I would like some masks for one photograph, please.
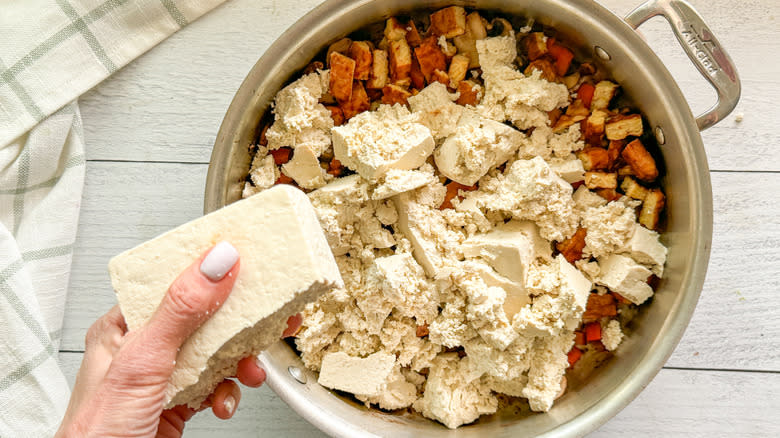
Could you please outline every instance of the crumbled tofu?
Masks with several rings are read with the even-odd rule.
[[[452,134],[445,139],[441,146],[436,149],[434,156],[437,167],[442,174],[459,183],[468,186],[472,186],[492,168],[506,162],[514,153],[524,140],[524,134],[502,123],[481,117],[467,110],[461,117],[457,127]]]
[[[314,189],[322,187],[326,184],[325,178],[326,172],[320,165],[317,155],[308,147],[299,146],[295,149],[292,160],[282,166],[282,172],[294,180],[300,186],[307,189]]]
[[[373,189],[371,198],[375,200],[381,200],[390,198],[401,193],[407,192],[424,186],[436,182],[436,178],[432,166],[425,164],[418,170],[409,170],[389,169],[385,175],[380,180],[378,185]]]
[[[300,146],[306,146],[318,156],[330,147],[331,141],[329,132],[333,125],[330,111],[318,101],[328,90],[328,70],[307,74],[279,91],[275,97],[273,110],[275,117],[275,121],[266,132],[266,137],[268,141],[268,148],[272,150],[282,147],[290,147],[294,149]]]
[[[450,94],[444,84],[437,82],[433,82],[414,96],[408,98],[409,105],[413,113],[417,116],[420,123],[428,127],[435,140],[447,137],[453,133],[458,125],[458,121],[464,109],[464,107],[453,102],[458,98],[458,94]]]
[[[488,386],[478,379],[474,380],[467,377],[468,358],[459,359],[457,353],[448,353],[437,356],[429,373],[423,396],[414,403],[413,407],[427,417],[435,419],[452,429],[464,424],[471,423],[481,415],[495,413],[498,407],[498,401]]]
[[[389,377],[383,391],[377,395],[371,396],[367,396],[356,394],[356,398],[370,404],[377,404],[381,409],[392,410],[402,409],[409,407],[417,398],[417,386],[413,383],[408,381],[406,377],[400,372],[400,367],[396,366],[392,373]]]
[[[497,272],[491,267],[482,261],[476,260],[463,261],[463,270],[475,272],[488,287],[498,287],[504,290],[506,294],[503,305],[504,312],[509,320],[526,305],[532,302],[526,291],[524,282],[517,282],[503,276]]]
[[[466,295],[466,318],[484,341],[500,351],[505,350],[519,335],[514,330],[503,309],[503,304],[507,293],[502,288],[487,286],[480,276],[467,272],[457,274],[456,282],[458,288]]]
[[[425,272],[409,253],[400,253],[375,259],[373,266],[366,272],[367,284],[371,289],[381,291],[385,299],[389,300],[397,309],[401,310],[403,314],[412,316],[422,324],[435,318],[438,312],[438,299],[435,288],[425,277]]]
[[[318,379],[318,383],[326,387],[361,395],[372,396],[379,395],[386,387],[395,363],[395,356],[388,353],[378,352],[363,358],[350,356],[342,352],[336,352],[324,355]]]
[[[626,244],[623,252],[627,253],[637,262],[650,267],[651,271],[658,277],[662,277],[663,273],[663,269],[666,259],[667,249],[659,240],[659,234],[638,224],[634,224],[634,230],[633,234]]]
[[[256,189],[252,194],[256,193],[271,187],[279,177],[280,173],[278,168],[275,164],[273,157],[267,154],[267,148],[260,147],[252,161],[249,175],[252,183],[251,185]]]
[[[654,293],[647,281],[652,274],[650,270],[639,264],[631,258],[627,256],[617,254],[613,254],[603,258],[599,258],[600,274],[596,281],[597,283],[605,286],[624,297],[633,303],[639,305],[646,301]]]
[[[549,240],[561,241],[574,233],[577,227],[577,216],[573,213],[572,186],[556,175],[542,159],[538,157],[531,160],[517,160],[508,167],[505,174],[499,174],[489,180],[481,182],[479,190],[467,193],[465,199],[474,199],[478,206],[489,211],[501,211],[511,215],[515,219],[534,221],[539,227],[541,236]]]
[[[581,160],[572,155],[571,159],[567,159],[553,158],[549,163],[551,169],[564,180],[570,184],[584,180],[585,170]]]
[[[364,178],[370,181],[375,181],[380,178],[391,168],[403,170],[414,169],[422,165],[433,151],[435,144],[429,129],[421,124],[412,121],[412,116],[405,107],[397,106],[380,105],[377,111],[367,111],[359,114],[343,125],[332,129],[333,143],[335,157],[345,166],[356,171]]]
[[[515,124],[519,129],[526,129],[535,126],[542,126],[548,124],[546,112],[557,108],[567,106],[569,102],[569,93],[565,85],[549,82],[541,78],[541,72],[536,70],[529,77],[518,71],[512,64],[517,56],[515,35],[508,35],[477,40],[476,44],[485,84],[485,94],[477,109],[485,116],[501,122],[508,120]]]
[[[560,383],[566,369],[569,365],[567,355],[574,342],[573,331],[560,336],[554,337],[537,338],[534,342],[531,365],[528,374],[528,382],[523,391],[523,396],[528,398],[531,409],[535,411],[546,412],[550,409],[555,398],[560,390]]]
[[[636,214],[634,209],[619,201],[614,201],[602,206],[590,208],[585,212],[582,221],[582,226],[587,229],[586,242],[584,253],[598,258],[622,250],[634,233],[636,222]]]
[[[613,351],[617,349],[623,338],[623,333],[621,329],[620,324],[618,320],[613,319],[608,322],[606,326],[602,329],[601,341],[605,348],[609,351]]]

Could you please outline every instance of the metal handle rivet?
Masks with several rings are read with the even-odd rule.
[[[302,384],[305,384],[307,380],[306,376],[300,368],[293,366],[289,366],[288,369],[289,374],[298,382]]]
[[[656,126],[654,132],[656,139],[658,144],[661,145],[665,144],[665,135],[663,130],[660,126]]]
[[[605,61],[607,61],[611,60],[611,55],[605,50],[601,47],[599,46],[595,46],[594,49],[595,54],[601,59]]]

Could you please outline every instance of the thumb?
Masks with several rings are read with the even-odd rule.
[[[221,307],[229,295],[236,280],[239,268],[239,253],[229,242],[221,242],[185,270],[171,285],[152,318],[136,335],[131,337],[122,352],[126,359],[132,361],[142,360],[146,373],[168,378],[173,370],[178,350],[190,335]]]

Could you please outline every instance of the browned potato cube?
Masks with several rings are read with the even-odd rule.
[[[587,147],[577,153],[578,158],[582,161],[583,167],[586,171],[590,171],[607,169],[609,166],[609,155],[606,149],[599,147]]]
[[[368,80],[370,76],[370,72],[372,63],[372,52],[369,43],[365,41],[354,41],[350,46],[348,53],[348,56],[354,60],[356,64],[355,67],[354,78],[360,80]]]
[[[566,114],[570,116],[577,116],[582,117],[581,121],[590,116],[590,112],[584,105],[581,99],[576,99],[567,107]]]
[[[436,81],[441,83],[445,85],[445,86],[449,85],[450,80],[448,75],[446,72],[437,69],[433,72],[431,77],[432,81]]]
[[[586,142],[592,145],[600,146],[604,135],[606,121],[608,113],[603,110],[595,110],[590,115],[583,123],[582,130],[583,138],[584,136]]]
[[[427,83],[431,83],[434,70],[446,70],[447,66],[446,61],[446,57],[438,45],[436,37],[431,36],[425,39],[420,46],[414,49],[417,60],[419,63],[421,71],[425,78]]]
[[[411,47],[416,47],[420,45],[422,41],[422,39],[416,26],[413,20],[409,20],[406,28],[407,32],[406,35],[406,39],[408,43]]]
[[[530,76],[534,70],[539,70],[541,73],[541,78],[546,80],[550,82],[554,82],[557,78],[557,76],[555,68],[549,60],[544,58],[540,58],[531,62],[526,68],[523,72],[528,76]]]
[[[482,87],[478,84],[470,80],[463,80],[458,84],[457,91],[460,93],[456,103],[460,105],[469,105],[476,106],[480,100],[482,92]]]
[[[421,89],[425,87],[425,78],[421,71],[419,63],[417,60],[416,56],[412,56],[412,66],[410,74],[411,86],[417,89]]]
[[[585,238],[587,234],[587,230],[583,228],[579,228],[572,237],[556,244],[556,248],[564,257],[568,262],[573,264],[576,261],[582,258],[582,253],[585,246],[586,245]]]
[[[618,116],[614,117],[606,124],[605,131],[608,140],[622,140],[629,136],[640,136],[643,131],[642,117],[638,113],[626,116]]]
[[[608,150],[610,163],[609,166],[610,169],[614,167],[626,143],[624,140],[613,140],[609,142]]]
[[[459,83],[464,80],[467,73],[470,61],[468,57],[463,55],[455,55],[450,62],[448,74],[450,81],[449,86],[454,89],[457,89]]]
[[[476,40],[483,39],[487,37],[486,21],[476,11],[468,14],[466,18],[466,31],[470,34],[472,38]]]
[[[398,21],[395,17],[392,17],[387,20],[384,32],[384,37],[390,42],[405,39],[407,31],[405,26]]]
[[[595,193],[603,198],[609,202],[614,201],[620,199],[622,195],[613,188],[602,188],[597,190],[596,188]]]
[[[394,82],[405,79],[408,79],[411,70],[412,60],[411,50],[405,39],[398,39],[400,40],[390,41],[389,46],[390,76]]]
[[[618,175],[621,177],[631,176],[635,176],[633,169],[630,166],[626,165],[627,166],[620,167],[618,170]]]
[[[613,189],[617,188],[617,174],[613,173],[594,171],[585,172],[585,186],[590,189]]]
[[[387,52],[383,50],[373,50],[372,63],[369,79],[366,84],[366,87],[372,89],[382,89],[387,83],[389,70]]]
[[[564,131],[574,124],[579,122],[585,119],[585,116],[573,116],[566,114],[561,115],[553,126],[553,133],[560,133]]]
[[[591,110],[602,109],[607,109],[611,100],[614,96],[618,87],[617,84],[607,81],[598,82],[595,87],[591,103]]]
[[[330,74],[329,81],[330,93],[340,102],[347,101],[350,99],[353,87],[354,72],[356,63],[353,59],[334,51],[330,56]]]
[[[548,50],[544,34],[541,32],[532,32],[522,39],[523,44],[526,49],[529,60],[533,61],[541,57],[546,54]]]
[[[639,184],[635,179],[630,176],[626,176],[623,180],[620,186],[623,191],[625,195],[638,200],[644,200],[649,190]]]
[[[337,106],[326,106],[326,107],[331,113],[331,118],[333,119],[335,127],[336,126],[340,126],[344,121],[344,115],[341,109]]]
[[[628,144],[623,151],[621,155],[627,164],[631,167],[638,178],[644,181],[650,182],[656,179],[658,175],[658,170],[654,159],[646,149],[638,138]]]
[[[645,197],[639,217],[639,223],[650,229],[656,229],[660,218],[660,214],[665,205],[665,197],[663,193],[660,189],[654,189],[649,191]]]
[[[398,103],[398,104],[407,105],[407,98],[411,96],[411,93],[404,88],[394,84],[390,84],[386,86],[382,89],[383,94],[381,100],[382,103],[392,105]]]
[[[340,107],[343,113],[345,120],[348,120],[359,113],[368,110],[370,107],[370,102],[362,82],[358,81],[353,81],[353,88],[350,99],[344,102],[340,102]]]
[[[574,89],[579,83],[580,81],[581,76],[579,72],[575,72],[570,75],[566,76],[562,78],[563,80],[564,85],[570,90]]]
[[[330,45],[327,51],[326,56],[326,62],[330,67],[330,62],[332,53],[336,52],[341,54],[346,55],[352,42],[352,40],[348,38],[343,38]]]
[[[447,38],[451,38],[465,33],[466,29],[466,14],[464,8],[457,6],[451,6],[435,12],[430,16],[430,30],[435,35],[443,35]]]

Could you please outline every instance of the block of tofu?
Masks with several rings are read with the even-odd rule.
[[[434,158],[439,171],[452,180],[467,186],[472,186],[492,168],[506,162],[518,149],[526,137],[521,132],[500,122],[481,117],[469,111],[464,111],[455,130],[435,151]]]
[[[320,165],[317,155],[309,148],[304,146],[300,146],[294,150],[293,159],[282,166],[282,172],[291,178],[301,187],[308,189],[315,189],[325,185],[325,170]]]
[[[585,172],[582,161],[579,159],[574,159],[572,160],[554,160],[549,163],[551,169],[564,180],[569,183],[573,183],[584,180]]]
[[[667,254],[667,249],[659,240],[659,234],[636,223],[634,233],[627,243],[625,250],[633,259],[639,263],[650,267],[651,271],[658,277],[662,277]]]
[[[633,303],[639,305],[646,301],[654,293],[647,281],[651,274],[651,271],[639,264],[631,258],[627,256],[617,254],[613,254],[599,259],[600,273],[596,280],[596,283],[606,286],[612,291],[617,293],[629,300]]]
[[[383,352],[377,352],[364,358],[354,357],[343,352],[327,353],[323,358],[318,380],[320,385],[333,389],[344,391],[359,395],[372,396],[378,395],[385,387],[391,375],[396,359],[395,355]]]
[[[478,257],[483,259],[501,275],[515,282],[525,284],[526,267],[538,257],[551,259],[551,251],[550,244],[539,236],[535,225],[528,221],[512,221],[498,226],[489,232],[475,235],[464,241],[462,248],[464,255],[471,258]]]
[[[232,292],[219,310],[188,338],[177,356],[175,368],[167,387],[164,402],[166,408],[181,404],[197,408],[224,378],[235,374],[238,360],[258,353],[278,340],[289,316],[301,311],[305,305],[332,289],[343,287],[343,281],[312,206],[303,192],[287,185],[280,185],[235,203],[179,227],[114,257],[109,263],[109,271],[122,313],[130,330],[138,329],[150,319],[173,281],[206,250],[220,241],[229,241],[238,251],[241,258],[241,267]]]
[[[390,169],[410,170],[422,166],[433,151],[435,144],[430,131],[426,126],[415,122],[408,110],[400,105],[380,105],[377,111],[367,111],[359,114],[344,125],[331,129],[335,157],[345,166],[355,171],[368,181],[377,181]]]
[[[433,168],[428,165],[424,165],[420,170],[408,170],[390,169],[380,181],[380,184],[374,188],[371,197],[375,200],[381,200],[389,198],[398,194],[413,190],[435,182],[436,178],[433,172]]]
[[[434,82],[427,86],[416,95],[408,98],[411,111],[419,117],[421,123],[428,127],[436,140],[447,137],[453,133],[458,125],[459,120],[464,107],[456,104],[457,94],[450,94],[447,89],[446,85],[438,82]]]

